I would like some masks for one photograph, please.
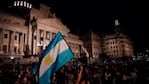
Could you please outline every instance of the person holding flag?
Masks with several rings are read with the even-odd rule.
[[[38,64],[38,68],[37,65],[34,69],[34,71],[35,73],[38,69],[38,74],[39,78],[38,80],[39,84],[51,84],[51,79],[50,79],[53,73],[54,73],[68,62],[73,58],[74,58],[74,55],[66,42],[63,37],[61,33],[62,32],[58,32],[53,39],[49,44],[42,54]]]

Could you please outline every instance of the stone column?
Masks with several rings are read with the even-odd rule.
[[[14,32],[13,31],[9,31],[9,39],[8,48],[8,52],[9,54],[13,54],[14,44]]]
[[[38,51],[39,57],[42,53],[42,47],[43,49],[42,44],[41,37],[43,37],[42,34],[43,31],[41,29],[37,30],[39,31],[38,34],[38,40],[39,44],[38,47]]]
[[[21,33],[19,33],[18,38],[18,52],[20,55],[21,51]]]
[[[24,42],[24,37],[23,39],[24,35],[23,33],[19,33],[19,54],[23,55],[23,50],[24,46],[23,48]]]
[[[16,42],[17,46],[17,50],[16,53],[18,54],[20,52],[19,47],[20,46],[19,39],[20,39],[19,32],[16,33],[17,35],[16,34],[17,38]]]
[[[46,47],[46,32],[47,31],[43,30],[43,44],[44,50]]]
[[[33,40],[32,38],[33,42],[33,55],[38,53],[36,53],[37,49],[37,30],[35,30],[33,34]]]
[[[50,32],[50,42],[52,39],[52,32]]]
[[[28,49],[29,51],[28,52],[30,56],[31,52],[32,47],[31,49],[32,37],[32,29],[30,24],[29,31],[29,35],[28,40],[29,38],[28,43],[29,47]]]
[[[39,50],[40,38],[40,33],[38,28],[36,31],[36,44],[37,42],[36,47],[36,54],[39,54]]]
[[[37,34],[37,30],[36,28],[34,36],[35,38],[36,36],[36,40],[34,37],[34,50],[34,54],[37,54],[37,37],[38,37]]]
[[[50,40],[50,32],[48,31],[46,31],[46,46],[49,44]]]
[[[43,39],[42,41],[40,38],[40,44],[41,44],[40,48],[40,52],[43,53],[44,45],[44,32],[45,31],[41,30],[41,36]]]
[[[0,29],[0,53],[2,51],[2,47],[3,39],[3,31],[4,30]]]
[[[23,50],[23,54],[26,54],[24,53],[26,49],[26,37],[24,32],[22,35],[22,40],[23,38],[22,42]]]
[[[34,30],[32,29],[31,42],[31,55],[33,55],[34,45]]]

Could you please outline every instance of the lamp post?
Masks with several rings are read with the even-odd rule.
[[[34,46],[34,33],[37,28],[37,20],[34,16],[31,21],[32,29],[32,37],[31,50],[31,54],[33,57],[34,52],[33,54]]]
[[[29,26],[30,22],[30,13],[28,13],[27,18],[25,24],[27,27],[27,43],[25,47],[26,47],[25,53],[25,57],[29,57],[29,41],[28,43],[29,39],[29,32],[30,24]]]
[[[90,58],[89,53],[86,48],[82,47],[83,51],[85,52],[85,56],[87,61],[87,64],[90,64]]]

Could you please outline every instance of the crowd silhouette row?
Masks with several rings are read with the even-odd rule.
[[[147,70],[144,69],[149,67],[146,62],[131,62],[119,63],[113,63],[105,62],[104,64],[100,65],[91,65],[81,64],[68,66],[64,66],[57,71],[58,72],[53,73],[49,79],[51,79],[51,84],[141,84],[143,81],[143,84],[149,84],[149,75]],[[23,64],[25,65],[19,64],[15,65],[11,64],[2,64],[4,65],[0,65],[0,84],[38,84],[38,77],[37,75],[32,73],[32,67],[35,65],[33,64]]]

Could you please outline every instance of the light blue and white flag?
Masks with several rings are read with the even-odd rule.
[[[62,36],[62,35],[59,31],[47,47],[42,55],[40,62],[39,71],[39,84],[50,84],[51,82],[51,80],[50,79],[52,74],[60,68],[74,57],[74,55],[71,50],[68,46],[66,42]]]

